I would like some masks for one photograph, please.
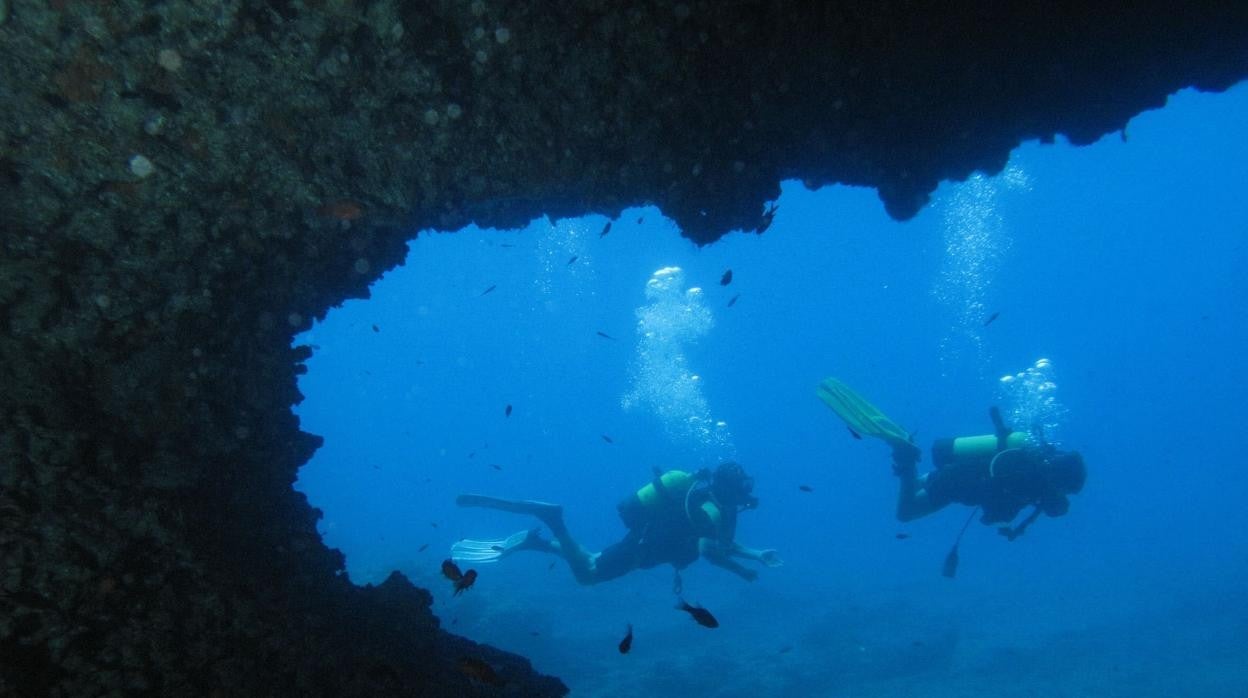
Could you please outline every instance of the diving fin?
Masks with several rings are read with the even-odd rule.
[[[510,513],[534,516],[551,528],[554,532],[563,527],[562,506],[550,503],[532,500],[510,500],[482,495],[468,494],[463,494],[456,497],[456,504],[461,507],[477,507],[494,509]]]
[[[463,539],[455,542],[451,548],[451,559],[460,562],[479,564],[494,563],[513,552],[526,549],[553,552],[550,542],[538,536],[538,528],[515,533],[503,539],[495,540],[477,540]]]
[[[821,382],[817,389],[817,396],[826,404],[857,434],[870,436],[881,439],[893,446],[912,443],[909,433],[835,377],[828,377]]]

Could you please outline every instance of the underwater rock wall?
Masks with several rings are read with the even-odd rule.
[[[319,439],[301,432],[290,410],[305,349],[290,348],[292,335],[401,261],[414,229],[518,225],[538,215],[613,214],[630,205],[654,202],[699,244],[733,229],[765,229],[764,202],[776,198],[782,178],[875,187],[892,216],[913,216],[939,181],[999,169],[1020,139],[1066,137],[1088,144],[1181,87],[1221,90],[1248,73],[1248,5],[1192,3],[1126,10],[989,3],[954,10],[903,3],[692,2],[311,0],[147,1],[2,0],[0,4],[0,590],[0,694],[121,692],[169,695],[563,693],[561,682],[533,674],[526,661],[443,633],[429,610],[430,596],[396,575],[379,587],[355,588],[343,577],[341,556],[320,544],[315,511],[290,485]],[[489,661],[503,685],[457,664],[461,656]]]

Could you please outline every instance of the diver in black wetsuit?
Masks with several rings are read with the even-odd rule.
[[[1000,526],[1000,532],[1012,541],[1042,514],[1052,517],[1063,516],[1069,509],[1069,495],[1080,492],[1086,480],[1086,469],[1081,454],[1073,451],[1061,451],[1048,444],[1037,444],[1021,432],[1012,432],[1005,427],[994,407],[991,412],[997,433],[989,435],[936,440],[932,449],[934,469],[921,476],[916,472],[920,451],[912,442],[893,443],[893,468],[900,481],[896,518],[902,521],[910,521],[936,511],[953,502],[981,508],[983,524]],[[1009,526],[1026,506],[1034,506],[1032,512],[1017,526]]]
[[[633,571],[670,563],[678,572],[700,557],[751,582],[759,573],[733,558],[756,561],[770,568],[784,564],[776,551],[752,549],[735,541],[737,513],[755,508],[759,500],[752,495],[753,481],[737,463],[724,462],[716,470],[693,473],[675,470],[655,474],[654,480],[627,497],[617,508],[629,532],[618,542],[597,553],[589,552],[572,537],[564,523],[561,505],[528,500],[511,500],[468,494],[457,497],[458,506],[490,508],[535,517],[550,529],[554,540],[541,537],[538,529],[522,531],[500,540],[458,540],[452,547],[452,558],[460,562],[490,562],[525,549],[562,556],[579,582],[588,585],[617,578]]]

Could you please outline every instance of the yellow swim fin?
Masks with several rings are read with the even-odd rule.
[[[882,439],[891,445],[910,444],[911,440],[909,433],[898,425],[846,385],[834,377],[828,377],[818,385],[817,394],[849,427],[856,434]]]

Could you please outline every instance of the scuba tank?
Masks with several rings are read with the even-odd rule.
[[[626,527],[634,529],[646,526],[663,508],[672,506],[666,501],[672,499],[679,502],[686,515],[692,519],[690,497],[699,483],[704,483],[709,477],[709,472],[693,474],[678,470],[673,470],[665,473],[656,472],[655,478],[619,503],[617,507],[620,516]],[[708,501],[703,503],[701,508],[713,525],[718,527],[720,519],[720,512],[714,504]]]
[[[1007,433],[1003,446],[997,434],[990,434],[962,437],[937,439],[932,445],[932,456],[935,467],[942,468],[949,466],[974,465],[986,465],[1001,451],[1008,449],[1021,448],[1029,444],[1030,438],[1023,432],[1013,431]]]

